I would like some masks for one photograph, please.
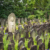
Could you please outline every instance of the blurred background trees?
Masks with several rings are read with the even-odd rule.
[[[0,18],[7,18],[8,16],[11,12],[15,13],[16,17],[20,18],[18,17],[22,18],[29,17],[29,15],[35,15],[33,17],[35,16],[36,18],[41,17],[43,18],[43,16],[44,18],[46,14],[47,18],[46,16],[47,19],[50,13],[50,0],[0,0]],[[32,17],[33,16],[31,16],[31,17]]]

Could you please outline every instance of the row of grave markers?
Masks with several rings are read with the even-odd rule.
[[[28,45],[29,48],[31,48],[31,50],[37,50],[37,45],[34,45],[34,41],[31,39],[34,38],[36,33],[34,33],[34,32],[37,28],[40,28],[40,29],[38,29],[38,34],[40,30],[42,31],[44,28],[45,30],[50,27],[50,23],[47,23],[42,25],[33,25],[33,27],[28,25],[24,25],[24,30],[21,25],[18,27],[18,30],[16,30],[14,34],[15,34],[15,38],[16,40],[19,40],[19,48],[21,48],[19,50],[21,49],[24,47],[26,49],[25,46],[23,44],[24,43],[24,38],[20,38],[21,37],[21,34],[24,34],[25,31],[26,37],[25,37],[26,39],[29,38]],[[37,43],[39,45],[39,50],[44,50],[45,49],[44,43],[42,43],[42,39],[39,39],[39,36],[41,36],[39,34],[36,36],[36,41],[37,41]],[[11,43],[13,43],[13,44],[9,44],[8,50],[11,50],[12,49],[11,46],[13,46],[14,43],[12,39],[13,39],[13,35],[12,32],[8,32],[7,30],[6,33],[8,33],[8,37],[10,37],[10,41],[11,41]],[[0,35],[0,44],[2,44],[3,45],[3,42],[2,43],[3,39],[2,38],[5,35],[1,33]],[[31,37],[30,38],[28,37],[28,35],[27,35],[29,31],[30,31],[30,35]],[[50,48],[50,40],[48,44],[48,49]],[[3,27],[1,28],[3,30]],[[30,30],[30,27],[31,27],[31,30]],[[21,47],[22,44],[23,46]],[[1,49],[3,48],[1,47]],[[35,30],[32,29],[35,29]],[[46,26],[44,27],[44,26]],[[45,28],[45,27],[47,27]],[[41,32],[40,32],[42,34]],[[32,35],[34,35],[32,36]],[[21,41],[21,40],[23,40]],[[23,50],[25,50],[23,49]],[[29,27],[29,28],[28,27]],[[7,38],[8,39],[8,38]]]
[[[22,23],[24,24],[25,22],[27,22],[27,18],[24,19],[24,18],[16,18],[16,21],[15,21],[19,25]],[[0,26],[5,26],[5,25],[8,25],[8,20],[7,19],[2,19],[2,18],[0,18]],[[11,18],[11,17],[10,17]],[[10,20],[11,20],[11,19]]]
[[[12,17],[14,21],[15,19],[15,21],[19,26],[21,23],[25,24],[23,23],[28,22],[28,19],[26,18],[16,18],[14,13],[10,13],[12,14],[9,14],[8,19],[4,19],[0,18],[0,26],[4,26],[8,24],[8,20],[12,20]],[[38,22],[38,19],[32,19],[34,20],[30,20],[30,22],[36,20],[34,21]],[[50,14],[49,16],[49,21],[50,19]],[[42,20],[43,20],[43,19],[42,18]]]
[[[8,23],[7,21],[8,25],[8,28],[6,30],[6,34],[8,34],[7,40],[9,37],[12,44],[10,44],[9,43],[8,50],[12,50],[11,46],[15,47],[14,46],[13,37],[13,32],[15,35],[15,39],[16,41],[19,40],[19,46],[18,44],[19,50],[22,50],[23,47],[23,50],[25,50],[26,49],[27,50],[27,48],[25,48],[24,44],[24,40],[25,38],[28,39],[29,39],[29,40],[28,45],[28,46],[30,49],[31,50],[37,50],[37,46],[35,44],[34,46],[34,41],[32,40],[35,36],[36,34],[36,30],[38,35],[36,41],[37,39],[37,43],[39,46],[39,50],[45,50],[45,47],[43,42],[42,44],[42,39],[39,39],[39,36],[41,36],[41,34],[45,32],[46,29],[48,33],[49,30],[50,32],[50,23],[45,23],[41,25],[39,25],[33,24],[32,26],[30,21],[28,21],[28,25],[24,24],[24,28],[23,30],[22,25],[19,24],[18,29],[19,30],[14,30],[16,29],[15,24],[16,24],[15,21],[16,19],[14,13],[11,13],[8,17]],[[3,45],[2,47],[3,43],[3,39],[2,39],[4,35],[4,33],[5,32],[1,31],[5,29],[2,27],[0,29],[1,30],[0,39],[0,47],[1,45],[0,49],[3,49]],[[21,34],[23,34],[25,37],[23,38],[21,38]],[[30,32],[30,36],[32,37],[29,38],[28,35],[29,31]],[[50,42],[49,40],[48,47],[49,49],[50,47]],[[18,20],[20,21],[20,19]],[[4,22],[3,21],[3,23],[4,23]],[[21,22],[19,22],[19,23],[20,23]],[[2,35],[2,33],[3,33],[3,34]],[[21,42],[21,40],[22,40],[22,41]]]
[[[37,50],[37,48],[39,44],[39,49],[38,50],[45,50],[45,43],[42,43],[42,39],[38,38],[39,36],[35,37],[39,39],[37,39],[37,45],[34,45],[34,41],[32,37],[27,38],[30,40],[28,40],[28,44],[25,45],[28,45],[28,50],[30,47],[30,50]],[[20,38],[18,42],[18,50],[27,50],[27,47],[26,49],[24,42],[25,44],[25,39],[24,38]],[[15,50],[14,47],[15,44],[13,40],[12,39],[12,33],[8,33],[8,37],[10,37],[10,42],[12,43],[8,45],[8,50],[13,50],[11,49]],[[2,37],[3,39],[3,34],[0,34],[0,50],[2,49],[3,50],[3,44],[4,46],[3,41]],[[50,48],[50,41],[49,39],[48,48],[49,50]],[[7,39],[8,39],[8,38],[7,37]],[[26,41],[27,41],[27,40],[26,39]]]

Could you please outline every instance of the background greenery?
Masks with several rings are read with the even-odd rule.
[[[37,19],[38,17],[45,17],[48,18],[49,14],[50,14],[50,0],[22,0],[22,1],[21,0],[0,0],[0,18],[7,18],[10,13],[12,12],[15,13],[16,16],[17,17],[19,18],[19,17],[22,18],[22,17],[25,18],[25,17],[29,17],[29,15],[32,17],[33,14],[33,19],[35,16]],[[47,15],[45,16],[45,15]],[[46,16],[47,16],[47,17]],[[32,18],[31,19],[32,19]]]

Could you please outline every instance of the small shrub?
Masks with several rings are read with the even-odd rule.
[[[30,15],[29,14],[28,19],[32,19],[31,20],[35,18],[35,15]]]

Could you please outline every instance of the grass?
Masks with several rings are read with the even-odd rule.
[[[6,40],[8,35],[9,34],[4,35],[3,39],[4,49],[5,50],[9,49],[8,48],[8,44],[9,46],[10,42],[9,40]]]
[[[25,38],[25,43],[24,43],[26,48],[28,48],[28,41],[30,40],[26,39]]]
[[[50,36],[49,32],[46,40],[45,38],[45,48],[48,49],[48,44]]]
[[[14,39],[15,45],[15,50],[18,50],[18,39],[16,42]]]

